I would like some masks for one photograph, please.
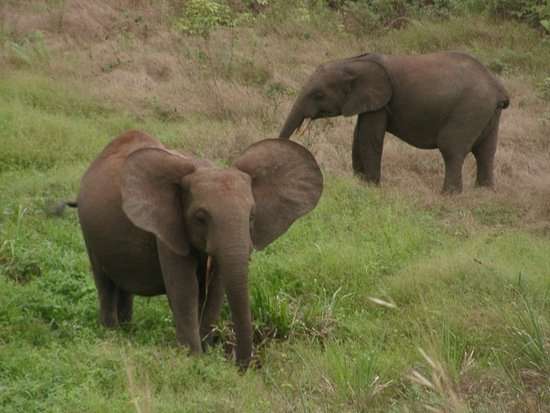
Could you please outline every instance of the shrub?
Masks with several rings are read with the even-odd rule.
[[[488,7],[491,14],[495,16],[512,18],[525,21],[536,27],[542,27],[546,32],[550,32],[550,4],[545,0],[492,0],[488,3]]]
[[[4,35],[0,37],[0,59],[2,58],[2,54],[11,62],[17,66],[26,66],[31,67],[36,64],[48,64],[49,60],[49,54],[45,44],[42,32],[38,31],[33,31],[20,40],[9,40],[8,36]],[[2,48],[4,49],[4,53],[1,53]]]
[[[177,20],[176,27],[182,32],[193,35],[200,35],[207,38],[212,30],[220,26],[234,26],[236,17],[232,10],[225,2],[218,0],[188,0],[185,4],[182,16]]]

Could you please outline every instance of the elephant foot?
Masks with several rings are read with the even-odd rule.
[[[198,329],[195,332],[194,329],[183,328],[180,326],[178,326],[178,321],[176,318],[176,341],[179,346],[187,348],[189,355],[198,355],[204,352],[202,347]]]
[[[491,178],[478,178],[476,181],[476,187],[477,187],[495,190],[494,189],[494,180]]]
[[[100,318],[100,323],[104,328],[111,329],[115,329],[120,326],[117,318],[110,315],[102,315]]]
[[[374,176],[363,171],[359,170],[354,170],[354,176],[365,182],[376,186],[380,186],[380,177],[378,176]]]
[[[461,193],[462,193],[462,187],[452,186],[450,187],[443,187],[442,191],[440,192],[444,195],[457,195]]]

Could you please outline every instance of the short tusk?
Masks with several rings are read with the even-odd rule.
[[[208,285],[209,283],[209,282],[212,270],[212,256],[209,255],[207,258],[206,266],[206,270],[205,279],[206,277],[205,284]]]
[[[312,118],[309,118],[307,123],[302,129],[302,124],[300,127],[297,132],[299,137],[300,136],[301,136],[305,134],[305,133],[309,128],[311,124],[312,120]]]
[[[211,278],[212,268],[212,260],[213,260],[212,256],[208,255],[207,258],[206,265],[206,269],[204,278],[205,294],[205,298],[208,297],[208,290],[212,277]],[[203,303],[202,307],[200,310],[200,321],[202,324],[203,315],[204,313],[207,300],[205,299]]]

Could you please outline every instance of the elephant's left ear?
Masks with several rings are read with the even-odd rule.
[[[253,235],[255,249],[261,250],[285,232],[295,220],[312,210],[317,204],[323,190],[323,178],[319,167],[312,154],[304,147],[290,140],[274,139],[266,139],[250,146],[232,165],[251,176],[252,180],[252,189],[256,204],[256,216]]]
[[[347,88],[349,91],[346,97],[342,110],[343,116],[351,116],[361,113],[375,111],[384,107],[389,101],[392,95],[391,83],[388,75],[382,64],[371,60],[359,60],[351,62],[344,70],[346,72],[344,76],[349,84]]]

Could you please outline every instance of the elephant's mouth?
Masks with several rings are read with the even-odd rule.
[[[323,111],[318,112],[315,116],[311,118],[313,120],[321,118],[336,117],[341,115],[341,113],[335,112]]]
[[[305,125],[302,123],[299,127],[296,132],[297,136],[301,136],[305,134],[308,129],[309,129],[314,118],[304,118],[308,121]]]

